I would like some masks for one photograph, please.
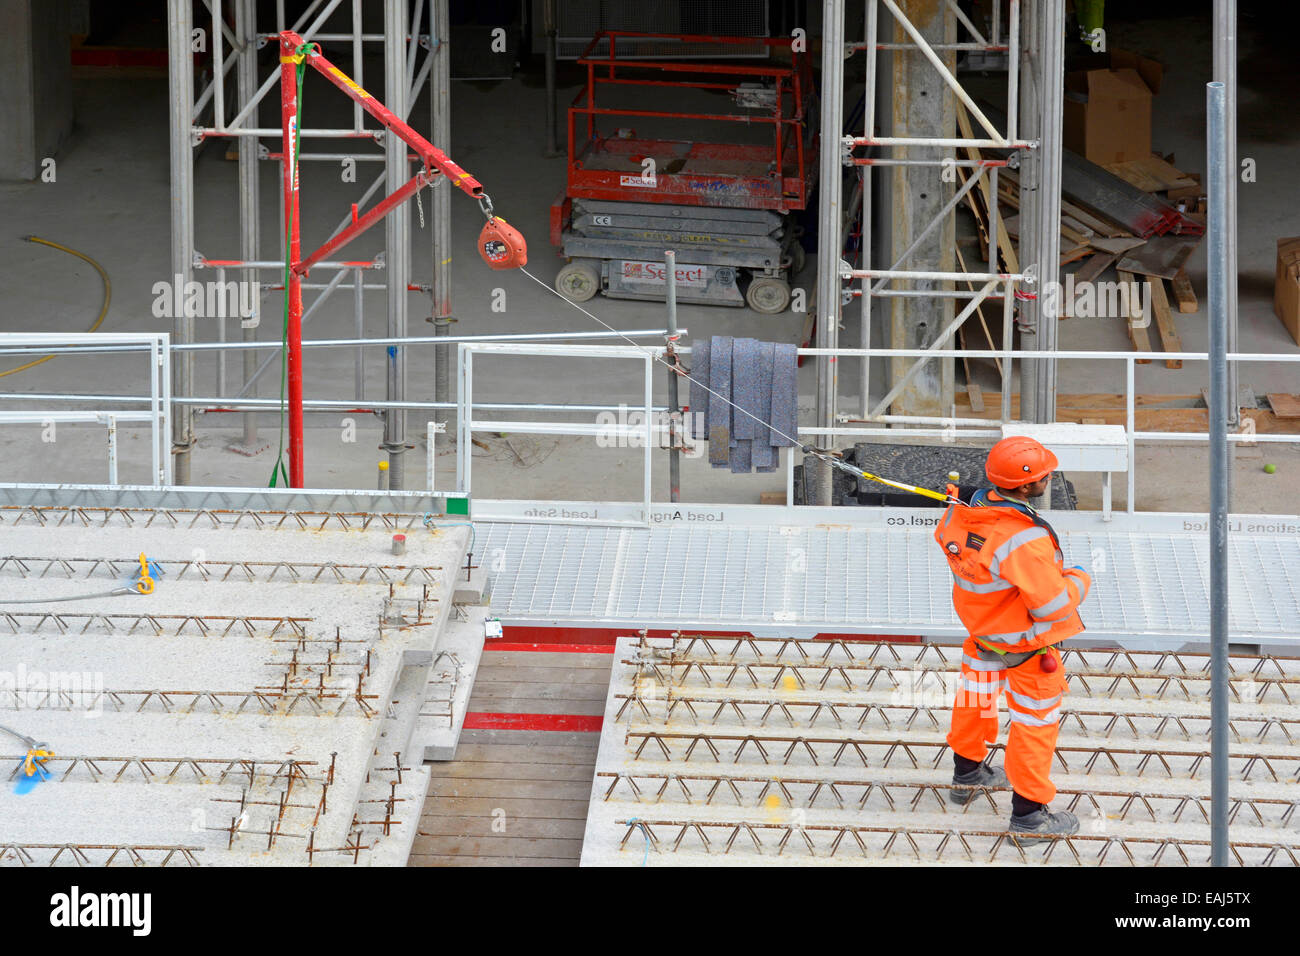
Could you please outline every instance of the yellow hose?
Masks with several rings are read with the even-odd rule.
[[[100,275],[104,284],[104,299],[102,308],[95,322],[87,329],[87,333],[94,332],[103,322],[108,312],[111,300],[111,282],[107,273],[100,264],[90,257],[78,251],[57,243],[34,236],[26,236],[27,241],[44,245],[60,250],[77,257],[89,263]],[[0,377],[14,374],[41,364],[55,357],[51,354],[17,367],[0,373]]]

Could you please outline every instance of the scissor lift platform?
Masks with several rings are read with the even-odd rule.
[[[812,89],[811,65],[806,53],[794,52],[788,64],[690,63],[618,59],[618,39],[659,35],[600,33],[578,61],[588,68],[587,84],[570,106],[568,128],[569,161],[565,191],[551,207],[551,240],[570,261],[557,275],[556,289],[581,302],[601,292],[613,297],[664,299],[664,250],[673,249],[677,254],[680,300],[751,307],[763,313],[782,313],[790,302],[789,277],[804,261],[790,214],[806,207],[811,191],[811,170],[816,168],[816,139],[809,123]],[[750,139],[766,123],[772,134],[762,142],[705,142],[640,135],[630,125],[609,129],[607,117],[639,123],[730,123]],[[728,111],[685,112],[597,105],[597,92],[613,88],[646,93],[645,102],[656,107],[670,97],[728,95]],[[773,51],[789,51],[788,40],[759,40]],[[754,38],[722,38],[722,42],[755,44]],[[592,55],[602,45],[609,52],[604,57]]]

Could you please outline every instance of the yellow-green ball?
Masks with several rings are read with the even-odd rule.
[[[1270,474],[1274,474],[1276,471],[1276,466],[1270,463],[1265,465],[1264,468],[1265,473]]]

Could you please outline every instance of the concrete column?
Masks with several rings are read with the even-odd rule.
[[[70,55],[70,18],[68,0],[0,0],[0,88],[5,92],[0,98],[0,180],[34,180],[41,176],[46,158],[54,158],[71,134],[73,119]]]
[[[933,66],[917,51],[896,51],[892,59],[892,137],[953,137],[956,129],[955,96]],[[944,168],[937,166],[887,166],[892,206],[888,261],[893,262],[935,218],[957,186],[943,179]],[[887,299],[890,319],[890,348],[927,348],[954,316],[953,298],[904,297]],[[891,413],[936,416],[950,414],[954,389],[954,362],[950,357],[928,361],[891,406]],[[956,20],[946,5],[928,0],[904,0],[898,5],[920,34],[932,44],[956,42]],[[955,223],[951,214],[899,268],[922,271],[955,271]],[[894,155],[909,158],[939,159],[955,155],[951,147],[911,147],[894,150]],[[900,44],[912,42],[895,18],[882,13],[881,34]],[[890,361],[891,384],[899,380],[916,359],[896,358]],[[952,284],[919,280],[896,287],[919,289],[952,289]],[[955,52],[935,51],[951,72],[955,73]]]

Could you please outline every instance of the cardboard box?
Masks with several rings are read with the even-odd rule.
[[[1296,342],[1300,345],[1300,237],[1278,239],[1274,306],[1275,312]]]
[[[1161,84],[1163,69],[1158,62],[1116,49],[1105,55],[1087,56],[1066,73],[1063,140],[1065,147],[1100,165],[1144,159],[1152,155],[1151,134],[1152,101]]]

